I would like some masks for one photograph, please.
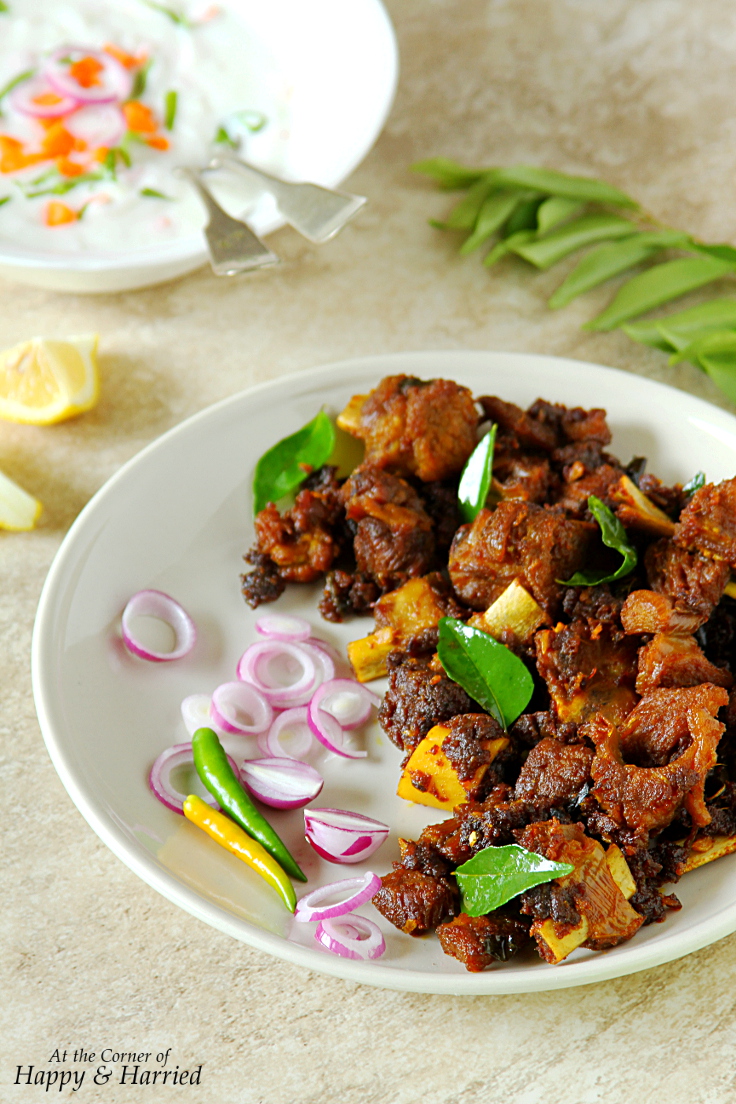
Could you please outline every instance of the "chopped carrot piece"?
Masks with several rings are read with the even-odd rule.
[[[53,126],[48,128],[42,142],[43,155],[47,158],[67,156],[75,147],[75,138],[64,126],[61,121],[57,121]]]
[[[47,91],[38,94],[32,97],[32,102],[40,106],[47,106],[51,107],[64,102],[64,98],[53,91]]]
[[[169,147],[169,141],[163,136],[159,135],[155,135],[145,140],[146,144],[151,148],[163,151],[167,150]]]
[[[83,174],[85,170],[83,166],[77,163],[64,156],[56,158],[56,167],[61,175],[70,178],[76,177]]]
[[[12,173],[28,167],[46,159],[45,154],[41,153],[30,154],[26,152],[24,145],[18,140],[6,135],[0,135],[0,173]]]
[[[90,88],[102,83],[99,79],[98,74],[104,70],[104,66],[95,58],[91,56],[86,56],[70,64],[69,69],[69,75],[83,88]]]
[[[132,55],[113,44],[108,43],[103,47],[103,51],[115,59],[127,69],[135,68],[145,63],[147,59],[145,54],[138,56]]]
[[[58,201],[50,201],[47,205],[45,211],[45,224],[50,227],[53,227],[66,224],[77,220],[78,213],[65,204]]]
[[[95,160],[100,163],[104,163],[107,157],[109,152],[109,147],[102,146],[95,150],[93,155]]]
[[[132,100],[122,105],[122,109],[128,126],[131,131],[144,134],[154,134],[158,128],[158,123],[151,109],[138,101]]]

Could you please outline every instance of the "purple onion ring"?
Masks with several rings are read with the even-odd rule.
[[[138,592],[129,600],[122,614],[122,638],[128,651],[141,658],[154,662],[167,662],[182,658],[192,650],[196,642],[196,628],[191,618],[175,599],[163,592],[153,589],[146,589]],[[131,627],[132,619],[139,616],[149,616],[167,623],[175,633],[176,645],[171,652],[159,652],[147,647],[137,639]]]

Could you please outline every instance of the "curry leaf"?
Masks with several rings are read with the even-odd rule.
[[[578,571],[568,580],[560,583],[567,586],[594,586],[623,578],[632,572],[637,562],[637,553],[635,548],[629,544],[626,530],[620,521],[604,503],[595,496],[588,496],[588,508],[598,523],[603,543],[621,554],[623,558],[621,565],[614,572],[598,571]]]
[[[688,236],[678,231],[667,230],[636,233],[621,240],[602,245],[585,256],[572,271],[550,299],[548,304],[553,310],[564,306],[578,296],[652,256],[662,248],[688,244]]]
[[[697,361],[703,369],[710,377],[715,384],[732,402],[736,403],[736,347],[730,350],[724,349],[717,351],[701,353]]]
[[[685,360],[696,362],[705,354],[732,352],[736,349],[736,331],[729,329],[717,329],[698,334],[694,340],[687,344],[681,346],[670,358],[670,364],[674,365]]]
[[[297,488],[312,471],[322,466],[329,459],[335,445],[335,431],[333,423],[324,411],[320,411],[317,416],[295,433],[281,440],[261,456],[256,466],[253,485],[254,503],[254,513],[260,512],[269,501],[276,501]]]
[[[569,175],[552,170],[530,166],[519,165],[508,168],[493,169],[498,185],[534,189],[549,195],[559,196],[580,201],[606,203],[629,208],[637,208],[638,204],[631,198],[612,186],[596,179]]]
[[[698,490],[705,486],[706,482],[705,472],[699,471],[687,483],[682,486],[683,495],[690,497]]]
[[[572,873],[575,868],[570,863],[557,862],[515,844],[500,846],[490,846],[480,851],[456,869],[455,874],[462,896],[462,911],[473,918],[493,911],[528,889]]]
[[[461,514],[465,522],[472,522],[485,504],[491,484],[494,449],[497,427],[495,423],[478,444],[469,458],[463,470],[458,487],[458,497]]]
[[[653,323],[641,323],[637,325],[654,325],[665,341],[675,350],[680,350],[707,333],[715,331],[736,328],[736,299],[723,298],[709,301],[670,315]]]
[[[581,212],[584,207],[584,203],[567,197],[552,195],[541,204],[538,212],[537,229],[540,234],[545,233]]]
[[[459,252],[464,255],[469,253],[483,244],[505,223],[518,204],[518,193],[508,192],[495,192],[487,197],[480,210],[473,232],[466,240]]]
[[[478,181],[471,185],[463,198],[449,213],[445,225],[449,229],[473,231],[485,201],[492,192],[497,190],[495,184],[491,181],[482,176]]]
[[[659,264],[634,277],[623,286],[606,309],[583,328],[592,330],[610,330],[636,316],[733,272],[736,267],[736,262],[726,261],[703,255],[680,258]]]
[[[484,170],[468,168],[450,159],[439,157],[424,160],[411,165],[412,171],[430,176],[443,188],[449,190],[455,190],[468,187],[484,175]]]
[[[636,228],[630,221],[619,216],[603,213],[585,215],[554,230],[543,237],[529,244],[523,244],[513,250],[540,269],[547,269],[571,253],[585,246],[602,241],[629,236],[635,233]]]
[[[533,690],[533,679],[525,664],[505,646],[486,633],[451,618],[442,618],[439,622],[438,656],[449,678],[457,683],[506,729],[519,716],[530,700]]]
[[[543,197],[537,193],[526,193],[520,197],[519,202],[503,229],[503,237],[508,238],[522,231],[531,231],[533,237],[537,237],[537,219],[539,207],[543,201]]]
[[[491,266],[522,243],[530,241],[536,236],[534,230],[521,230],[498,242],[486,256],[483,263],[486,268]]]

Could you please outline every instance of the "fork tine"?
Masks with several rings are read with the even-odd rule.
[[[243,221],[232,218],[220,206],[195,170],[182,167],[181,172],[196,189],[208,212],[208,222],[204,230],[212,268],[216,275],[232,275],[280,263],[280,258],[267,247]]]

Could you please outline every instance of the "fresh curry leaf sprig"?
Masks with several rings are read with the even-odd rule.
[[[462,473],[458,488],[458,498],[461,514],[465,522],[472,522],[486,503],[492,480],[493,457],[497,426],[493,424],[490,430],[480,441],[467,461]]]
[[[463,232],[462,255],[488,246],[483,264],[490,267],[512,253],[543,271],[583,249],[587,250],[550,298],[549,307],[555,310],[611,279],[630,274],[603,311],[584,326],[601,332],[621,327],[631,338],[673,354],[671,363],[688,359],[708,374],[714,383],[736,404],[736,299],[715,299],[657,320],[633,321],[646,313],[736,273],[736,246],[703,243],[684,232],[663,226],[644,214],[633,199],[605,182],[526,165],[505,168],[470,169],[443,157],[414,164],[414,169],[431,177],[443,190],[466,190],[444,222],[432,222],[438,228]],[[679,257],[661,256],[668,250],[677,250]]]
[[[618,568],[612,572],[589,570],[578,571],[568,580],[564,581],[563,585],[572,586],[593,586],[618,580],[630,574],[638,562],[636,548],[629,544],[626,530],[620,521],[606,505],[595,496],[588,496],[588,509],[592,513],[600,528],[603,543],[621,554],[623,558]]]
[[[312,471],[320,467],[329,460],[335,445],[335,427],[325,411],[320,411],[317,416],[295,433],[279,441],[262,455],[257,463],[253,483],[254,513],[260,512],[270,500],[275,502],[296,489]]]
[[[438,654],[443,667],[449,678],[456,682],[506,729],[522,712],[531,699],[533,688],[533,679],[525,664],[505,646],[486,633],[453,618],[442,618],[439,622]]]
[[[575,868],[570,864],[553,861],[515,844],[500,846],[490,846],[478,852],[470,859],[456,869],[455,874],[462,896],[462,911],[472,917],[481,916],[500,907],[526,890],[572,873]]]

